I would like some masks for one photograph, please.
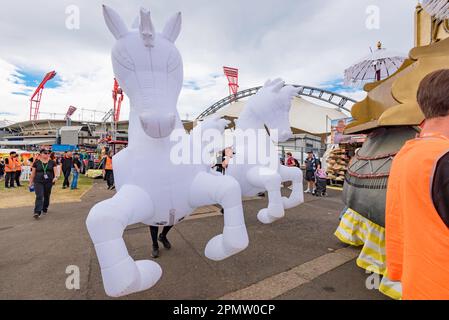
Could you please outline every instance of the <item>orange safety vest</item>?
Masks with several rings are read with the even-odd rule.
[[[8,157],[8,162],[7,164],[5,160],[5,172],[15,172],[16,170],[16,162],[14,158],[10,157]]]
[[[449,230],[435,209],[432,198],[432,184],[437,162],[449,151],[449,139],[441,135],[430,134],[407,142],[393,160],[388,184],[386,210],[386,254],[388,277],[392,280],[402,282],[402,298],[409,300],[445,299],[449,299]]]
[[[18,158],[14,158],[15,162],[15,171],[22,171],[22,165],[19,159]]]
[[[105,170],[113,170],[112,163],[112,158],[111,158],[108,156],[106,156]]]

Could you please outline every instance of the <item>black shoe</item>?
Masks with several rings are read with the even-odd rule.
[[[115,186],[116,185],[112,186],[110,190],[115,190]]]
[[[62,189],[66,189],[68,187],[64,186],[63,185]]]
[[[40,215],[40,213],[34,213],[33,217],[36,219],[39,219]]]
[[[47,214],[48,210],[49,209],[43,209],[43,213],[44,215]]]
[[[159,256],[159,249],[158,247],[154,247],[153,245],[152,256],[154,258],[158,258]]]
[[[107,186],[109,187],[106,189],[110,190],[111,188],[111,186]]]
[[[160,234],[158,238],[158,239],[163,245],[165,249],[170,249],[171,247],[171,245],[167,238],[161,234]]]

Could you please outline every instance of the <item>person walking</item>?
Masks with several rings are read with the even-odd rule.
[[[50,199],[52,187],[56,180],[56,166],[55,162],[49,159],[49,151],[43,148],[40,152],[40,159],[35,161],[33,164],[33,168],[30,179],[30,191],[34,186],[34,191],[36,196],[35,203],[34,214],[34,218],[37,219],[41,216],[42,213],[46,214],[48,210],[50,203]]]
[[[152,240],[152,257],[155,258],[159,257],[159,246],[158,241],[159,241],[163,244],[164,248],[168,250],[171,249],[171,245],[167,238],[167,235],[173,226],[164,226],[162,231],[158,237],[159,226],[150,226],[150,232]]]
[[[9,156],[5,160],[5,188],[14,188],[15,174],[15,165],[16,163],[14,159],[16,154],[16,152],[15,151],[11,151]]]
[[[104,167],[103,172],[104,179],[106,180],[108,188],[106,189],[110,190],[114,190],[115,188],[114,182],[113,167],[112,156],[112,151],[109,151],[105,156],[103,160],[104,161],[103,166]]]
[[[50,155],[50,160],[54,161],[56,165],[56,172],[57,172],[56,176],[56,180],[58,180],[61,174],[61,167],[60,158],[56,156],[55,152],[51,152]]]
[[[72,162],[73,166],[71,170],[71,171],[73,175],[73,179],[71,185],[71,190],[79,189],[78,188],[78,181],[79,175],[81,171],[81,162],[79,158],[79,154],[78,153],[74,153],[73,161]]]
[[[22,164],[19,158],[19,156],[17,153],[14,158],[15,164],[15,173],[14,177],[17,187],[21,187],[22,186],[20,182],[20,180],[22,172]]]
[[[402,282],[402,300],[448,300],[449,296],[449,193],[449,68],[429,73],[420,83],[417,94],[417,101],[425,117],[422,131],[418,138],[407,141],[393,160],[387,187],[386,204],[386,251],[387,273],[389,280]]]
[[[63,187],[63,189],[65,189],[70,186],[70,177],[72,166],[72,156],[71,152],[64,152],[63,158],[61,160],[61,164],[62,172],[64,176]]]
[[[225,150],[222,150],[216,157],[215,163],[212,168],[213,169],[214,169],[218,172],[224,175],[225,174],[225,170],[223,167],[223,162],[225,158]]]
[[[312,151],[308,151],[308,155],[306,159],[305,160],[305,178],[307,182],[308,187],[306,188],[308,189],[303,192],[308,193],[315,193],[315,175],[319,162],[316,158]]]

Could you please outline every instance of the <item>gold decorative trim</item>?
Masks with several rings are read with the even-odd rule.
[[[447,19],[443,21],[443,27],[446,32],[449,33],[449,19]]]

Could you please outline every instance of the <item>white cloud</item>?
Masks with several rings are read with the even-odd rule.
[[[262,84],[266,79],[281,76],[290,83],[318,86],[327,81],[342,77],[344,69],[368,53],[378,40],[382,40],[385,46],[391,49],[406,52],[413,46],[413,21],[414,3],[408,0],[288,0],[240,1],[236,0],[220,1],[195,0],[189,1],[173,0],[152,2],[136,0],[124,1],[104,1],[119,12],[130,25],[141,6],[150,7],[155,26],[160,30],[169,16],[179,10],[183,12],[183,28],[177,45],[183,57],[185,80],[195,82],[201,90],[184,88],[181,94],[178,108],[182,117],[197,115],[211,104],[228,94],[227,82],[224,77],[212,78],[213,74],[222,73],[222,65],[228,65],[240,68],[240,89]],[[29,110],[28,97],[11,93],[25,90],[23,82],[13,83],[19,69],[43,73],[56,69],[62,81],[62,87],[45,89],[41,107],[42,112],[64,113],[70,104],[79,108],[107,110],[112,106],[111,92],[113,77],[109,54],[113,40],[104,24],[99,2],[84,0],[41,1],[36,6],[34,1],[3,2],[0,14],[0,118],[4,112],[18,113],[12,120],[26,120]],[[80,7],[80,30],[70,30],[65,27],[65,7],[73,4]],[[380,30],[369,30],[365,27],[366,9],[370,5],[377,5],[380,9]],[[128,103],[125,99],[122,117],[127,119]],[[362,92],[353,95],[359,98],[363,96]],[[78,119],[79,111],[73,118]]]

